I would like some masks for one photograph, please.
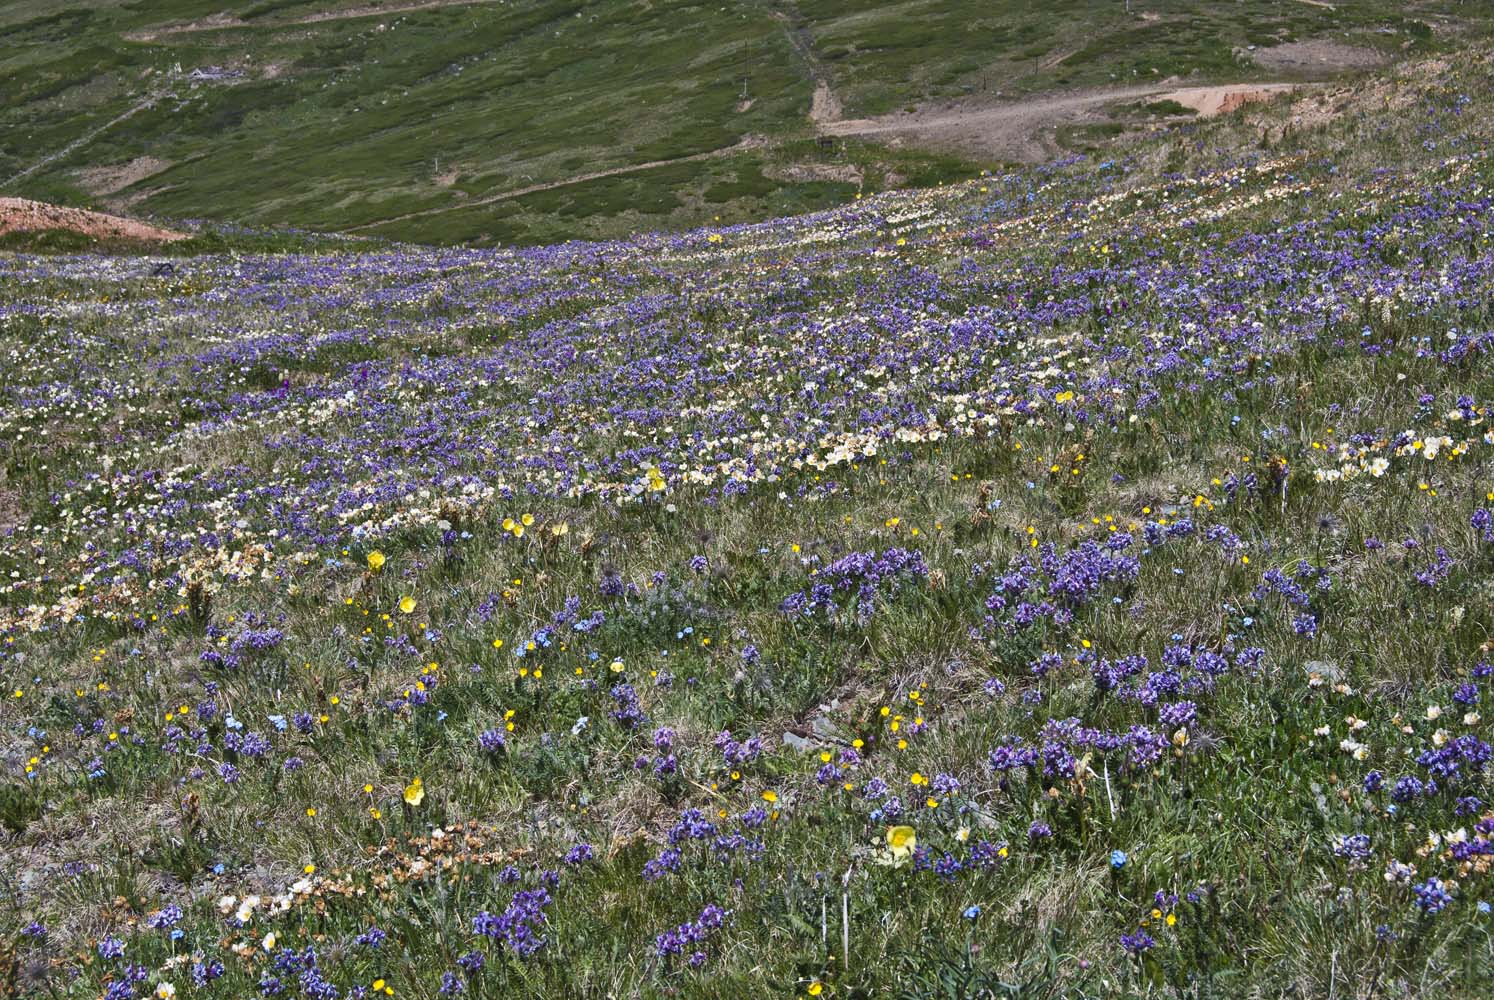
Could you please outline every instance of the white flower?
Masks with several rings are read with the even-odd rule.
[[[276,947],[277,938],[275,932],[268,932],[261,941],[262,948],[267,952],[271,951]]]
[[[1441,717],[1441,710],[1440,706],[1434,704],[1427,707],[1425,715],[1428,721],[1434,721]]]
[[[163,981],[157,984],[154,994],[160,1000],[172,1000],[176,995],[176,988],[169,982]]]

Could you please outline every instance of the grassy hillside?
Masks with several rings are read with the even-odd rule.
[[[1494,165],[1494,58],[1481,51],[1407,63],[1382,78],[1140,140],[1127,152],[881,195],[806,216],[534,249],[375,247],[184,257],[171,274],[123,256],[0,256],[0,433],[8,443],[0,483],[0,886],[0,992],[25,996],[190,997],[1487,997],[1494,988],[1494,785],[1487,702],[1494,693]]]
[[[530,243],[755,220],[844,203],[856,193],[968,175],[970,165],[938,154],[851,142],[819,148],[807,117],[817,83],[829,85],[848,116],[876,114],[938,98],[984,98],[1170,76],[1204,79],[1296,78],[1318,70],[1260,66],[1250,50],[1320,39],[1396,56],[1430,51],[1482,24],[1486,11],[1455,0],[1317,5],[1285,0],[1214,3],[1172,0],[1126,6],[1114,0],[954,2],[698,3],[681,0],[265,3],[242,5],[226,17],[216,0],[76,5],[60,0],[0,3],[0,192],[74,204],[101,204],[174,218],[366,232],[433,243]],[[507,194],[602,171],[661,165],[510,198]]]

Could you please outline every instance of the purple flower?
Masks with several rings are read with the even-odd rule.
[[[704,943],[718,930],[722,927],[731,913],[716,904],[712,903],[706,905],[696,920],[686,922],[673,929],[656,935],[656,953],[660,958],[683,953],[687,947]],[[695,954],[704,956],[704,952],[697,949]],[[692,955],[692,964],[696,964]]]
[[[550,893],[544,888],[518,891],[502,914],[494,916],[487,911],[480,912],[473,920],[474,933],[503,941],[519,958],[527,958],[545,945],[546,940],[539,932],[546,922],[545,907],[551,903]]]
[[[1424,882],[1413,886],[1414,900],[1414,905],[1426,914],[1435,914],[1440,912],[1453,902],[1453,896],[1445,889],[1444,882],[1433,875]]]

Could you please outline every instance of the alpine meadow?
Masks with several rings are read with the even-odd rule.
[[[53,2],[0,2],[0,996],[61,1000],[717,998],[1474,1000],[1494,992],[1494,8],[1476,2],[1089,0],[738,2],[499,0]]]

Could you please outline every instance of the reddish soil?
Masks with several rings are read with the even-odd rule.
[[[157,227],[133,219],[80,209],[57,206],[21,198],[0,198],[0,237],[11,233],[53,230],[64,230],[101,240],[123,240],[145,242],[171,242],[187,238],[187,234]]]

